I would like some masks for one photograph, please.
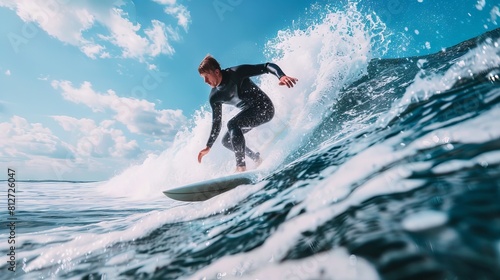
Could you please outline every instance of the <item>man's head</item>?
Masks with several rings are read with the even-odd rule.
[[[199,66],[198,69],[199,74],[203,77],[205,83],[209,84],[213,88],[219,85],[222,79],[221,70],[220,65],[215,58],[208,54],[202,61]]]
[[[204,73],[206,73],[217,70],[221,70],[220,64],[218,63],[216,59],[209,54],[207,54],[203,60],[201,62],[198,68],[200,75]]]

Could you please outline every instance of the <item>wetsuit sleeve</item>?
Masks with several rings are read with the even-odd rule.
[[[279,80],[282,76],[285,76],[285,74],[279,66],[273,63],[265,63],[268,73],[274,74]]]
[[[210,102],[210,104],[212,108],[212,127],[209,138],[206,145],[207,147],[211,148],[217,138],[219,134],[221,129],[222,117],[222,104],[220,103],[216,103]]]
[[[233,69],[237,74],[240,78],[247,78],[253,76],[260,75],[268,73],[275,75],[278,79],[285,75],[285,74],[279,66],[273,63],[264,63],[266,64],[248,65],[241,65],[233,68]]]

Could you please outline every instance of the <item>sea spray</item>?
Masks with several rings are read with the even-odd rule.
[[[458,86],[466,81],[474,79],[483,72],[490,72],[494,75],[500,65],[500,53],[499,49],[500,43],[500,39],[492,39],[486,36],[486,39],[478,42],[477,46],[470,46],[454,53],[449,55],[456,56],[448,64],[441,67],[443,71],[438,72],[430,66],[429,58],[425,59],[420,59],[416,57],[407,60],[410,64],[416,64],[419,69],[414,78],[412,83],[404,88],[405,93],[403,97],[396,100],[389,111],[378,119],[377,122],[380,127],[384,127],[407,109],[411,105],[426,101],[434,95],[439,94]],[[437,53],[429,56],[438,59],[443,53]]]
[[[288,89],[280,89],[280,94],[273,95],[277,109],[275,118],[281,121],[270,125],[286,124],[286,136],[282,137],[282,141],[272,146],[272,152],[281,155],[288,155],[292,151],[305,144],[314,128],[321,122],[331,106],[336,102],[339,93],[342,89],[366,74],[369,61],[375,56],[383,55],[388,49],[390,33],[386,30],[385,25],[375,13],[364,14],[358,7],[357,2],[350,2],[342,10],[332,6],[312,7],[310,13],[319,16],[304,21],[303,26],[299,24],[293,29],[280,30],[275,38],[269,41],[266,46],[265,52],[269,60],[277,62],[292,76],[297,75],[300,81],[291,93]],[[262,87],[268,92],[276,84],[272,77],[262,77]],[[276,163],[282,163],[284,157],[280,157]]]

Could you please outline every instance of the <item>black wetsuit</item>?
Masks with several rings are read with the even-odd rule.
[[[259,159],[259,153],[256,153],[246,147],[244,135],[253,128],[269,121],[274,117],[274,107],[272,102],[268,96],[254,83],[248,78],[250,77],[267,73],[271,73],[280,78],[285,75],[281,69],[275,64],[269,63],[254,65],[242,65],[221,70],[222,78],[220,85],[212,89],[209,100],[213,114],[213,119],[211,132],[207,143],[207,147],[212,147],[221,130],[222,112],[222,104],[229,104],[241,108],[241,111],[227,123],[228,131],[222,141],[223,146],[235,152],[237,166],[245,166],[245,154],[254,160]]]

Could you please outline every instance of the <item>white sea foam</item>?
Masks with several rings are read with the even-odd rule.
[[[205,269],[186,279],[224,279],[228,280],[235,279],[273,279],[277,280],[294,279],[340,279],[344,280],[353,279],[360,279],[371,280],[379,279],[378,275],[374,268],[364,259],[348,254],[346,248],[339,248],[323,253],[319,253],[309,257],[298,260],[291,260],[283,262],[277,262],[272,255],[266,262],[253,263],[252,260],[246,260],[240,259],[241,263],[229,258],[220,260],[216,267],[233,267],[233,270],[217,270]]]
[[[444,225],[448,220],[448,216],[444,213],[439,211],[427,210],[415,213],[414,213],[406,217],[402,222],[403,228],[409,231],[416,232],[420,232],[424,231],[431,230]]]
[[[68,270],[81,260],[78,259],[94,252],[104,252],[114,244],[121,242],[132,241],[145,235],[165,224],[190,221],[220,213],[237,205],[242,200],[263,187],[266,183],[265,181],[258,184],[239,186],[230,193],[225,193],[210,200],[193,204],[180,204],[170,209],[132,215],[126,217],[122,219],[115,219],[111,221],[105,221],[89,226],[79,226],[70,228],[60,227],[46,231],[42,237],[37,233],[24,235],[19,241],[24,243],[28,241],[36,243],[47,244],[55,242],[54,245],[47,246],[27,253],[32,259],[23,269],[27,272],[49,266],[54,265],[54,261],[61,270]],[[112,262],[120,262],[128,256],[126,254],[121,257],[113,258]],[[186,246],[199,246],[199,244],[190,244]],[[240,220],[244,217],[236,217]]]

